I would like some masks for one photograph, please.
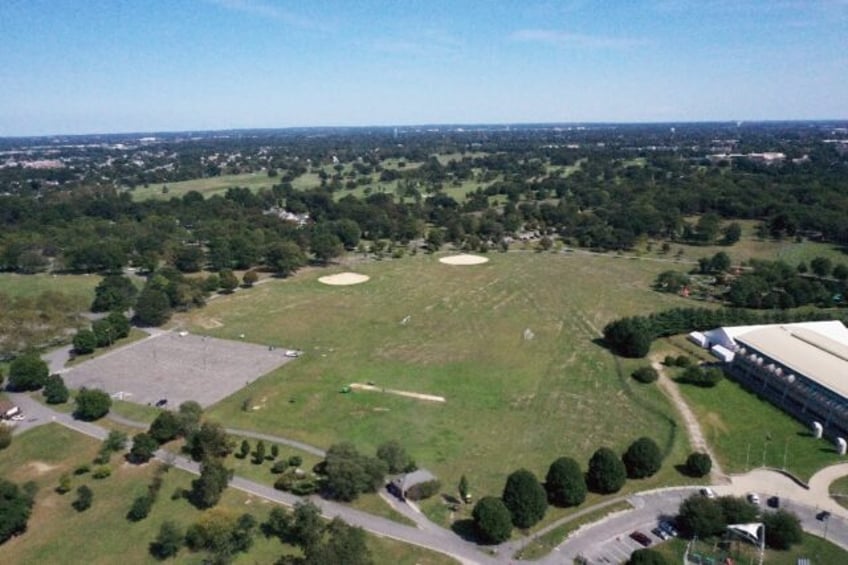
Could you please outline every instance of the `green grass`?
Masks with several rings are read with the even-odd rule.
[[[268,177],[265,172],[250,173],[227,175],[160,184],[152,184],[146,187],[138,186],[130,192],[134,200],[139,201],[152,199],[161,200],[168,200],[174,197],[181,197],[191,191],[196,191],[207,197],[218,194],[223,195],[229,187],[245,187],[255,191],[261,188],[269,188],[279,182],[279,177]],[[163,185],[167,187],[167,192],[163,193]]]
[[[306,355],[214,406],[209,415],[232,426],[284,434],[323,447],[347,439],[369,454],[384,440],[400,438],[419,464],[434,471],[445,485],[455,485],[464,472],[476,496],[500,492],[507,474],[515,469],[517,461],[542,477],[553,458],[568,454],[583,462],[602,444],[621,451],[641,434],[653,437],[662,445],[671,444],[675,463],[688,449],[682,429],[671,424],[677,415],[656,387],[631,390],[620,380],[614,356],[594,341],[603,325],[612,318],[680,305],[683,299],[650,291],[650,283],[664,265],[575,255],[511,253],[489,255],[491,263],[474,267],[449,267],[426,255],[356,266],[358,270],[373,277],[366,285],[328,288],[315,280],[328,271],[307,271],[289,280],[262,285],[248,296],[223,297],[181,320],[194,332],[234,339],[243,333],[247,339],[305,350]],[[344,384],[369,381],[392,388],[446,396],[444,405],[373,392],[338,394]],[[262,410],[245,413],[240,408],[245,397],[266,399]],[[673,479],[666,473],[637,486],[648,489]],[[522,339],[525,328],[534,332],[533,340]],[[410,322],[403,326],[399,322],[409,314]]]
[[[801,544],[797,545],[786,551],[766,550],[763,562],[769,565],[797,565],[798,558],[808,558],[813,565],[827,565],[848,562],[848,552],[830,542],[816,536],[805,533]],[[673,538],[667,541],[651,547],[666,557],[669,563],[681,563],[685,552],[687,541],[679,538]],[[745,542],[733,543],[732,552],[737,563],[758,563],[758,549]],[[713,544],[698,542],[696,551],[704,555],[718,556],[714,551]],[[722,562],[720,558],[717,563]]]
[[[632,505],[626,501],[621,501],[604,507],[567,522],[545,533],[534,538],[532,542],[515,554],[516,559],[532,561],[542,558],[563,542],[570,534],[585,524],[591,524],[613,513],[633,509]]]
[[[15,297],[34,297],[46,291],[62,292],[72,298],[75,306],[80,310],[87,310],[94,297],[94,289],[102,278],[97,275],[55,275],[45,274],[23,275],[8,273],[1,273],[0,278],[0,292]]]
[[[760,239],[755,236],[755,229],[760,222],[753,220],[736,220],[742,228],[742,236],[739,242],[731,246],[711,245],[704,246],[670,242],[671,251],[666,254],[661,253],[662,241],[651,241],[649,250],[647,241],[637,246],[635,252],[643,256],[673,260],[679,258],[685,261],[696,261],[702,257],[710,257],[719,252],[726,252],[731,258],[734,265],[754,259],[781,260],[793,266],[804,260],[809,267],[810,260],[818,256],[827,257],[835,264],[842,263],[848,265],[848,256],[843,249],[832,244],[805,240],[797,243],[792,237],[780,240]],[[693,265],[681,265],[681,270],[691,269]],[[676,268],[672,263],[668,268]],[[687,219],[694,223],[695,219]]]
[[[148,518],[136,523],[127,522],[125,515],[133,499],[146,491],[156,465],[135,466],[123,464],[117,455],[112,458],[112,476],[102,480],[92,479],[90,475],[73,476],[73,489],[85,483],[94,491],[93,506],[81,514],[71,508],[75,493],[60,495],[54,490],[61,475],[93,459],[101,443],[54,424],[29,431],[15,438],[13,445],[0,453],[0,476],[19,483],[34,479],[39,488],[27,533],[3,544],[3,563],[56,563],[79,562],[102,564],[114,563],[116,555],[125,564],[157,563],[147,552],[148,543],[155,537],[161,523],[167,519],[174,520],[185,527],[197,520],[201,513],[183,500],[171,500],[171,492],[189,487],[193,475],[172,469],[164,475],[164,484]],[[369,535],[368,543],[376,562],[395,562],[411,565],[415,563],[438,565],[453,562],[447,558],[419,548]],[[266,518],[272,504],[234,489],[227,489],[219,506],[240,514],[248,511],[261,522]],[[284,553],[294,551],[276,541],[257,535],[250,553],[238,556],[236,563],[271,563]],[[202,556],[182,549],[176,562],[200,563]]]
[[[786,453],[786,469],[806,482],[817,470],[841,460],[832,445],[823,439],[817,440],[811,437],[806,427],[768,402],[747,391],[734,382],[724,378],[715,388],[700,388],[689,385],[680,385],[680,390],[697,416],[705,436],[726,472],[739,473],[764,465],[783,469]]]
[[[840,478],[830,484],[829,488],[829,492],[836,502],[842,506],[848,508],[848,476]]]

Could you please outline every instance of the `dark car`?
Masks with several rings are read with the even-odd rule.
[[[159,400],[155,403],[156,408],[157,407],[164,407],[166,404],[167,406],[168,400],[165,398],[163,398]]]
[[[780,498],[777,496],[772,496],[767,499],[767,505],[772,508],[776,509],[780,507]]]
[[[829,519],[831,515],[832,514],[828,511],[820,511],[816,516],[816,518],[820,521],[825,521]]]
[[[641,545],[648,548],[652,543],[651,539],[643,533],[639,531],[633,531],[629,537]]]
[[[659,528],[670,536],[674,537],[678,536],[678,532],[674,526],[670,521],[664,520],[659,523]]]

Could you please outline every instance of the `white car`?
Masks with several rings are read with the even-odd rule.
[[[760,500],[759,496],[755,493],[748,493],[747,498],[749,502],[753,504],[758,505],[760,504]]]
[[[11,417],[12,420],[15,421],[22,421],[26,418],[25,417],[24,415],[19,413]]]
[[[298,350],[288,350],[284,353],[286,357],[296,358],[302,355],[302,352]]]
[[[712,489],[708,487],[705,487],[701,489],[700,490],[701,495],[707,498],[713,499],[717,497],[716,493]]]

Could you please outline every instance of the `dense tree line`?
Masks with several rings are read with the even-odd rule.
[[[678,308],[643,316],[627,317],[613,321],[606,325],[603,331],[605,343],[616,353],[625,357],[646,357],[653,339],[693,331],[702,331],[728,325],[742,325],[786,323],[846,318],[844,312],[828,310],[812,311],[788,310],[772,310],[761,312],[735,308],[710,309],[702,308]]]

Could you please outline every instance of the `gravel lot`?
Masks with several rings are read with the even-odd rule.
[[[83,387],[100,388],[112,394],[123,393],[123,399],[140,404],[152,404],[163,398],[168,400],[168,407],[175,407],[185,400],[194,400],[206,407],[230,395],[251,382],[293,359],[285,356],[286,349],[276,348],[272,350],[265,346],[208,337],[167,332],[134,343],[86,362],[63,374],[67,386],[74,388]]]

